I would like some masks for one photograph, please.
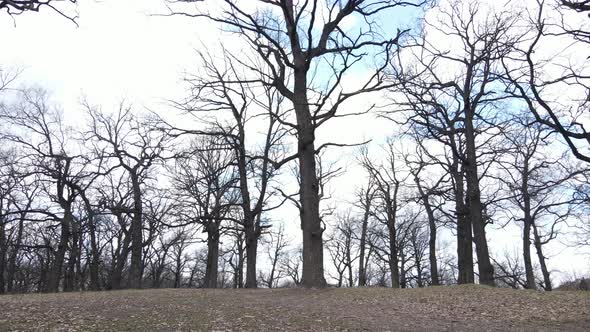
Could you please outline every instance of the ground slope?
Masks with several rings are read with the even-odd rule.
[[[8,295],[0,296],[0,330],[87,331],[117,330],[160,331],[178,330],[255,331],[301,331],[364,330],[368,331],[405,330],[550,330],[577,331],[590,330],[590,292],[553,292],[519,291],[476,286],[458,286],[400,290],[377,288],[312,290],[298,289],[222,290],[174,289],[50,294]]]

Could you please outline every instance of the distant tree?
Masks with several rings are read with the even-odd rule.
[[[86,103],[85,107],[90,118],[89,129],[85,136],[88,140],[92,141],[94,151],[102,158],[107,172],[111,172],[116,169],[122,169],[127,175],[131,185],[133,206],[126,212],[132,215],[130,228],[131,238],[131,258],[129,282],[130,288],[140,288],[142,276],[142,255],[144,222],[142,198],[145,181],[150,175],[150,171],[162,160],[169,138],[165,133],[150,126],[134,114],[131,107],[121,103],[118,110],[113,115],[102,112],[100,108],[94,107]]]
[[[286,275],[286,271],[282,270],[280,264],[287,252],[290,242],[285,231],[283,224],[282,224],[275,230],[270,230],[266,235],[265,251],[270,264],[270,270],[266,273],[261,273],[261,281],[269,288],[276,288],[281,279]]]
[[[218,285],[218,281],[221,235],[227,230],[227,223],[235,220],[235,210],[239,205],[240,192],[236,188],[239,179],[234,166],[235,157],[232,150],[227,148],[223,139],[213,136],[205,136],[194,139],[189,147],[176,159],[172,169],[172,183],[176,205],[178,209],[177,216],[178,221],[174,226],[193,225],[200,225],[207,236],[207,254],[206,267],[203,287],[215,289]]]

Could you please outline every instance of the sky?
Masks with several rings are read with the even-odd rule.
[[[80,1],[77,8],[79,13],[78,26],[47,9],[40,12],[18,16],[13,20],[5,14],[0,14],[0,28],[3,47],[0,53],[0,64],[5,67],[16,67],[25,70],[17,83],[24,86],[38,85],[48,89],[52,94],[53,100],[63,107],[65,118],[72,123],[83,121],[83,113],[78,101],[85,96],[92,104],[101,104],[105,110],[114,109],[120,100],[124,99],[140,108],[148,108],[164,115],[175,112],[166,101],[184,97],[186,90],[182,80],[186,72],[195,72],[197,61],[196,49],[215,52],[220,42],[229,47],[228,39],[223,37],[216,27],[206,22],[184,17],[164,17],[155,15],[167,12],[162,0],[103,0],[99,1]],[[392,122],[370,115],[333,121],[321,129],[318,140],[352,143],[373,139],[375,147],[395,131]],[[355,187],[363,184],[364,176],[354,163],[355,149],[333,151],[329,158],[337,158],[348,172],[337,180],[338,186],[331,189],[336,203],[350,201]],[[567,273],[587,273],[588,258],[562,244],[550,249],[550,254],[560,254],[557,260],[550,256],[549,265],[555,270]],[[521,239],[517,227],[501,230],[490,230],[491,247],[497,251],[512,250]],[[294,238],[298,237],[298,217],[295,209],[283,209],[281,218]],[[367,108],[373,100],[366,97],[352,100],[344,106],[344,111]],[[450,231],[444,237],[452,241]],[[389,25],[391,18],[383,18]]]

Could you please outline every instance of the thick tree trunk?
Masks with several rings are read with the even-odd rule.
[[[407,272],[405,267],[407,262],[406,263],[406,258],[405,254],[403,250],[400,250],[400,288],[407,288]]]
[[[473,125],[473,113],[466,103],[465,110],[465,134],[466,156],[464,164],[467,186],[467,197],[469,212],[473,230],[473,238],[476,245],[476,250],[479,275],[479,280],[481,284],[494,285],[494,270],[490,260],[485,229],[485,221],[483,215],[483,209],[479,184],[475,140],[475,133]]]
[[[550,273],[546,264],[546,259],[543,253],[542,246],[542,242],[536,226],[533,222],[532,226],[533,228],[534,239],[534,243],[537,253],[538,258],[542,273],[544,282],[544,289],[547,291],[552,291],[552,284],[550,276]]]
[[[123,243],[120,248],[120,253],[116,257],[116,263],[111,276],[111,289],[122,289],[122,280],[123,272],[129,253],[129,249],[131,240],[129,235],[124,235]]]
[[[137,174],[131,174],[134,202],[134,209],[130,227],[131,239],[131,259],[129,273],[129,288],[141,288],[142,270],[142,257],[143,233],[141,191],[139,180]]]
[[[219,238],[220,236],[218,227],[213,222],[208,226],[207,237],[207,245],[208,249],[207,254],[206,270],[205,274],[204,287],[207,288],[217,288],[218,280],[218,271],[219,249]]]
[[[247,228],[245,237],[246,245],[246,281],[245,288],[257,288],[257,278],[256,274],[257,264],[257,254],[258,236],[255,231],[254,226]],[[251,220],[252,224],[254,224],[254,220]]]
[[[63,269],[63,265],[65,257],[65,255],[71,235],[71,231],[72,217],[70,209],[66,208],[63,218],[61,222],[61,230],[60,239],[58,245],[58,249],[56,252],[54,262],[48,277],[47,292],[58,292]]]
[[[389,248],[390,252],[389,265],[391,276],[391,284],[392,288],[400,288],[400,278],[398,264],[398,250],[396,242],[396,232],[394,227],[388,227],[389,231]]]
[[[79,243],[80,238],[79,225],[72,220],[71,226],[71,244],[67,267],[66,270],[66,275],[64,278],[64,291],[69,292],[77,290],[78,284],[78,276],[79,270],[76,269],[80,258]]]
[[[326,281],[324,277],[323,254],[323,231],[319,208],[319,184],[316,171],[315,131],[309,107],[307,96],[307,65],[304,58],[301,54],[295,59],[296,65],[294,76],[293,101],[298,127],[297,131],[300,184],[300,214],[303,243],[302,285],[306,287],[326,287]]]

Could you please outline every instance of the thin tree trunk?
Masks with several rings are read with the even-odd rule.
[[[239,254],[237,265],[237,270],[238,268],[237,275],[237,288],[244,288],[244,277],[243,273],[244,267],[244,253],[243,238],[241,238],[238,242],[238,256]]]
[[[391,274],[391,282],[392,288],[400,288],[400,278],[398,264],[398,250],[396,242],[396,232],[394,227],[389,227],[389,247],[390,253],[389,266]]]
[[[534,243],[537,253],[538,258],[542,273],[544,281],[544,288],[547,292],[552,290],[552,284],[549,271],[546,264],[546,258],[543,253],[542,246],[542,242],[536,226],[533,222],[532,226],[533,228],[534,239]]]
[[[4,217],[0,215],[0,294],[5,293],[5,281],[4,276],[6,268],[6,255],[7,243],[5,234],[5,230]],[[0,213],[2,213],[2,206],[0,203]],[[14,251],[17,249],[16,247],[12,250]]]
[[[371,211],[372,198],[373,196],[370,189],[368,185],[365,194],[365,201],[363,217],[362,221],[361,234],[359,246],[360,246],[359,261],[359,268],[358,283],[359,287],[366,286],[366,260],[365,255],[367,238],[368,224]]]
[[[429,225],[429,258],[431,279],[432,285],[436,286],[440,284],[439,280],[438,271],[438,267],[436,253],[436,243],[437,233],[436,222],[433,210],[429,200],[429,196],[424,192],[419,179],[416,175],[415,182],[422,199],[427,214]]]

